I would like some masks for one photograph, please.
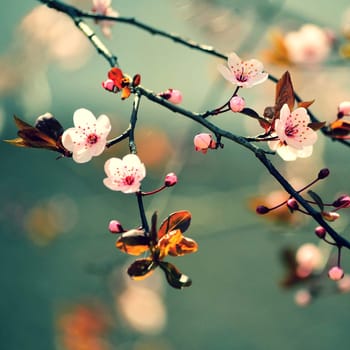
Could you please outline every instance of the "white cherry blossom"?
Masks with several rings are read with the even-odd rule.
[[[67,150],[71,151],[73,160],[79,163],[84,163],[89,161],[92,157],[100,155],[104,151],[106,144],[108,135],[111,129],[110,119],[105,114],[96,119],[92,112],[86,109],[82,108],[77,110],[76,110],[73,116],[74,127],[65,130],[62,136],[62,144]]]
[[[218,69],[225,79],[238,86],[248,88],[266,81],[268,77],[268,73],[263,72],[264,68],[262,63],[255,59],[251,59],[244,62],[236,53],[232,53],[228,55],[228,67],[221,64],[218,67]]]
[[[104,169],[107,176],[103,181],[104,185],[108,188],[115,191],[120,191],[126,193],[132,193],[136,192],[140,190],[141,182],[146,175],[146,170],[144,165],[136,154],[128,154],[121,159],[119,158],[111,158],[107,160],[104,166]]]
[[[268,142],[269,147],[280,155],[283,160],[292,161],[298,158],[305,158],[311,156],[313,149],[313,145],[317,140],[317,133],[307,125],[310,123],[310,118],[305,108],[300,107],[291,112],[287,104],[284,104],[280,111],[280,117],[275,122],[275,133],[271,136],[277,136],[278,140]]]

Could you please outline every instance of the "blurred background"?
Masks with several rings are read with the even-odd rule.
[[[76,164],[70,159],[56,159],[57,154],[43,150],[21,149],[1,142],[0,258],[1,274],[0,309],[1,313],[0,347],[7,350],[32,349],[38,350],[175,349],[299,349],[316,348],[322,350],[347,347],[349,286],[327,281],[327,262],[334,252],[319,243],[313,232],[315,223],[298,214],[290,215],[286,209],[259,218],[255,213],[255,206],[263,203],[272,206],[285,199],[285,195],[252,154],[237,145],[224,140],[225,148],[203,154],[194,151],[193,136],[204,130],[198,125],[142,98],[136,137],[139,154],[148,169],[142,189],[151,190],[162,184],[164,175],[171,171],[177,172],[179,181],[176,186],[145,200],[148,218],[156,209],[161,219],[177,210],[189,210],[193,215],[188,235],[199,243],[199,252],[172,260],[181,271],[192,278],[194,284],[181,292],[168,286],[160,270],[142,282],[130,281],[125,270],[133,260],[115,248],[115,237],[108,232],[108,221],[118,219],[126,229],[139,226],[138,210],[134,196],[113,192],[103,186],[103,163],[111,156],[123,157],[128,151],[127,143],[120,144],[87,164]],[[113,0],[112,6],[121,16],[134,17],[152,26],[210,45],[225,53],[235,51],[244,59],[257,58],[263,61],[266,70],[277,77],[289,69],[296,91],[306,100],[316,100],[311,109],[320,120],[331,122],[336,118],[338,103],[350,99],[349,72],[349,2],[344,0],[330,1],[184,0],[153,0],[123,1]],[[106,114],[113,120],[112,136],[118,136],[128,125],[132,100],[121,101],[119,96],[105,92],[100,85],[107,78],[108,64],[93,49],[68,18],[42,6],[36,1],[9,0],[1,13],[0,60],[0,139],[16,138],[13,114],[33,125],[37,116],[49,111],[67,128],[72,126],[73,111],[81,107],[89,108],[95,115]],[[220,60],[125,24],[114,24],[110,38],[105,38],[98,24],[86,21],[118,57],[120,67],[130,75],[141,73],[143,86],[157,92],[176,87],[183,92],[183,107],[198,112],[221,106],[232,95],[232,87],[219,75],[216,67]],[[348,149],[340,144],[320,137],[312,157],[286,164],[276,156],[272,159],[285,176],[299,188],[314,179],[321,168],[330,167],[331,176],[312,188],[328,202],[349,191],[348,176],[349,172]],[[294,284],[282,283],[291,270],[281,259],[289,251],[292,258],[301,245],[309,258],[317,260],[311,277]],[[262,114],[264,107],[274,105],[275,84],[267,82],[252,89],[241,91],[247,105]],[[218,125],[237,134],[254,135],[261,131],[255,121],[227,112],[212,119]],[[348,237],[349,215],[345,210],[333,226]],[[86,10],[93,8],[89,0],[76,0],[73,4]],[[350,271],[350,254],[344,250],[342,260],[345,271]]]

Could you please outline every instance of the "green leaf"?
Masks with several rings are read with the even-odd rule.
[[[171,214],[163,221],[158,232],[158,239],[159,239],[167,233],[174,230],[180,229],[182,233],[186,231],[188,228],[190,224],[191,218],[191,213],[188,211],[184,210],[182,211],[178,211]]]
[[[177,289],[182,289],[182,288],[191,286],[192,282],[190,278],[186,275],[182,274],[174,265],[168,262],[161,261],[159,264],[160,268],[164,271],[165,275],[168,282],[171,286]]]
[[[321,212],[323,212],[324,208],[324,204],[321,198],[318,194],[311,190],[310,190],[306,193],[308,193],[310,197],[314,200],[320,209]]]

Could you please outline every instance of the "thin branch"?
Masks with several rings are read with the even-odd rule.
[[[106,147],[107,148],[108,148],[116,144],[129,137],[130,132],[131,128],[130,124],[129,127],[120,135],[115,138],[108,141],[107,140]]]
[[[134,130],[137,119],[137,113],[141,95],[154,102],[165,107],[173,112],[178,113],[191,119],[202,125],[213,132],[219,138],[223,137],[235,142],[248,149],[253,152],[270,173],[292,197],[294,197],[304,208],[329,234],[334,240],[339,247],[345,247],[350,249],[350,242],[341,236],[323,219],[322,215],[313,208],[289,183],[274,166],[270,160],[266,157],[267,152],[250,143],[248,139],[219,128],[205,119],[206,113],[202,114],[192,112],[177,106],[158,96],[152,92],[140,86],[135,89],[135,96],[130,123],[130,129],[128,132],[130,149],[132,153],[136,153],[136,147],[134,141]],[[117,60],[116,56],[112,55],[95,34],[81,19],[82,17],[98,20],[108,20],[126,23],[142,29],[154,35],[159,35],[165,37],[183,45],[197,50],[227,60],[227,56],[215,50],[212,46],[202,45],[191,40],[185,39],[175,34],[168,33],[149,26],[132,18],[103,16],[82,11],[74,7],[55,0],[38,0],[57,10],[65,13],[71,17],[79,28],[90,41],[96,49],[108,62],[112,66],[116,65]],[[148,232],[148,226],[143,207],[141,191],[137,196],[143,228]],[[275,83],[279,80],[269,73],[269,79]],[[313,121],[319,120],[309,111],[310,116]],[[301,98],[295,93],[296,100],[300,102]]]
[[[140,93],[136,91],[135,93],[131,116],[130,118],[129,143],[130,152],[134,154],[138,153],[137,152],[134,135],[134,131],[136,126],[137,120],[137,115],[140,102]]]
[[[283,188],[297,200],[314,219],[317,222],[325,229],[336,243],[340,246],[350,249],[350,242],[338,234],[323,218],[320,212],[316,211],[289,183],[280,173],[274,166],[264,153],[256,153],[257,158],[263,163],[273,177],[281,184]]]
[[[117,56],[113,55],[96,34],[82,19],[84,17],[84,12],[77,8],[73,6],[64,3],[60,1],[50,0],[37,0],[45,4],[49,7],[64,13],[68,15],[73,20],[75,24],[90,41],[100,55],[102,55],[108,62],[111,67],[117,66]]]
[[[177,34],[171,33],[155,28],[132,17],[112,16],[103,15],[81,10],[75,7],[56,0],[38,0],[50,7],[65,13],[70,16],[78,27],[89,39],[100,54],[105,57],[111,67],[116,66],[117,64],[117,57],[111,53],[97,36],[86,23],[81,20],[81,18],[87,18],[97,20],[108,20],[128,24],[150,33],[150,34],[164,37],[182,45],[219,58],[227,60],[228,56],[227,55],[216,50],[213,46],[201,44],[189,39],[183,38]],[[350,142],[342,139],[336,139],[332,138],[326,126],[320,130],[324,135],[330,138],[334,141],[339,142],[346,146],[350,147]],[[319,122],[319,119],[307,108],[311,120],[314,122]],[[279,82],[277,78],[270,73],[267,78],[275,83]],[[303,101],[298,94],[293,92],[297,102]]]

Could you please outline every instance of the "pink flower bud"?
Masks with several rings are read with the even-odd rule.
[[[182,95],[181,91],[169,88],[169,89],[165,91],[158,94],[161,97],[166,99],[170,102],[175,103],[173,104],[178,104],[182,102]]]
[[[331,222],[336,220],[341,216],[338,213],[334,212],[322,212],[322,215],[324,219]]]
[[[350,207],[350,196],[348,195],[341,195],[337,200],[332,203],[333,206],[337,208],[346,208]]]
[[[115,220],[111,220],[109,224],[109,230],[111,233],[116,234],[125,232],[125,231],[119,221]]]
[[[164,185],[168,187],[174,186],[177,182],[178,179],[177,178],[176,174],[172,172],[173,173],[170,173],[165,176]]]
[[[262,215],[267,213],[271,210],[270,209],[263,205],[261,205],[256,208],[256,213]]]
[[[199,151],[205,154],[209,148],[214,149],[216,148],[216,142],[213,140],[212,135],[205,133],[200,133],[202,134],[197,134],[194,138],[194,143],[196,152],[197,151]]]
[[[312,296],[310,292],[309,291],[305,289],[301,289],[295,293],[294,299],[296,304],[299,306],[304,307],[308,305],[309,305],[312,300]]]
[[[234,112],[241,112],[245,107],[245,101],[242,97],[238,96],[233,96],[229,102],[230,109]]]
[[[290,198],[287,202],[287,205],[289,209],[293,211],[293,210],[297,210],[299,207],[298,203],[297,202],[294,198]]]
[[[338,266],[333,266],[328,272],[328,274],[329,278],[335,281],[337,281],[343,278],[344,276],[344,272],[342,268]]]
[[[109,79],[108,79],[103,82],[102,83],[102,87],[107,90],[111,92],[115,92],[114,93],[118,91],[118,89],[116,85],[115,85],[113,80]]]
[[[315,228],[315,233],[318,237],[322,239],[324,238],[326,234],[326,230],[321,226],[319,226]]]
[[[338,106],[338,118],[340,118],[344,116],[345,115],[349,116],[350,114],[350,101],[342,101]]]
[[[328,168],[323,168],[325,169],[321,169],[318,174],[318,179],[323,179],[329,176],[330,172]]]

